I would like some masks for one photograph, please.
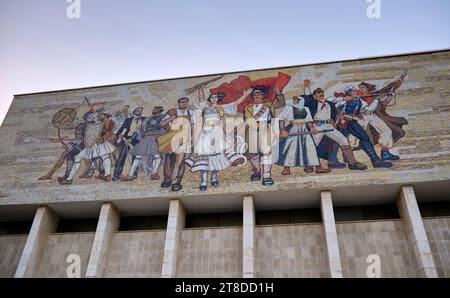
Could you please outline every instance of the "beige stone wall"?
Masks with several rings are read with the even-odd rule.
[[[307,277],[311,278],[316,277],[328,277],[326,250],[323,233],[323,228],[321,224],[312,224],[310,225],[289,225],[256,227],[256,277],[263,278],[268,278],[289,277],[294,278]]]
[[[342,92],[347,85],[356,85],[363,80],[380,88],[399,78],[404,68],[408,68],[409,72],[403,84],[398,90],[396,104],[387,109],[390,115],[403,117],[410,123],[404,127],[406,135],[395,144],[394,153],[400,154],[401,159],[390,169],[375,169],[371,166],[367,156],[361,151],[354,152],[358,160],[369,165],[369,169],[364,172],[339,169],[327,175],[328,179],[321,179],[316,175],[305,174],[301,168],[292,168],[292,176],[281,176],[281,166],[273,166],[274,187],[265,187],[259,183],[251,183],[248,178],[252,173],[250,163],[220,172],[220,188],[209,188],[205,193],[198,190],[199,176],[187,170],[183,182],[183,189],[177,193],[160,188],[161,181],[152,181],[143,175],[125,187],[119,183],[108,183],[92,179],[78,179],[78,174],[71,186],[61,186],[55,179],[64,173],[64,166],[55,174],[52,181],[38,181],[52,166],[64,150],[62,144],[49,142],[48,137],[57,137],[57,130],[52,125],[52,117],[62,108],[78,108],[78,117],[87,109],[80,106],[86,95],[92,102],[108,102],[112,110],[121,108],[127,103],[130,107],[143,106],[145,115],[149,115],[153,106],[162,105],[167,109],[176,107],[178,98],[185,95],[184,90],[214,76],[152,82],[19,96],[14,99],[0,130],[0,168],[0,195],[4,204],[43,204],[51,202],[138,199],[145,199],[166,197],[195,196],[214,199],[224,193],[232,195],[283,190],[297,191],[341,187],[394,184],[408,184],[425,181],[444,181],[450,179],[450,130],[448,124],[450,105],[450,50],[441,52],[349,61],[230,74],[226,74],[216,85],[234,80],[240,75],[248,75],[252,80],[276,76],[280,71],[291,76],[291,80],[283,91],[288,99],[303,92],[303,80],[308,78],[313,81],[313,88],[322,87],[328,97],[335,92]],[[73,138],[73,131],[63,131],[63,136]],[[192,109],[196,94],[190,95]],[[381,151],[377,144],[376,151]]]
[[[21,255],[27,239],[27,235],[9,235],[3,236],[3,234],[0,238],[0,278],[13,278],[15,274]]]
[[[104,273],[104,277],[133,277],[142,278],[147,277],[149,278],[160,277],[162,267],[165,231],[132,231],[130,232],[118,232],[114,233],[110,247],[108,249],[107,264]]]
[[[367,268],[370,264],[367,261],[367,257],[371,254],[379,254],[381,261],[381,278],[404,277],[417,277],[418,274],[412,246],[407,240],[404,228],[404,223],[400,220],[392,220],[390,221],[374,221],[362,222],[340,223],[336,224],[343,272],[343,277],[358,278],[363,278],[367,277]]]
[[[423,220],[425,228],[430,245],[436,267],[439,277],[444,278],[450,278],[450,218],[424,218]]]
[[[187,229],[182,232],[182,237],[177,269],[177,277],[182,278],[238,278],[242,277],[242,249],[243,245],[242,241],[242,228],[212,228],[210,229]]]
[[[85,276],[88,261],[94,237],[94,233],[65,233],[63,234],[50,234],[47,241],[37,274],[37,277],[56,278],[63,278],[67,277],[66,270],[70,264],[66,262],[67,255],[76,254],[80,256],[81,260],[81,277]]]

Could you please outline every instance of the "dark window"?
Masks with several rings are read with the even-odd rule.
[[[59,233],[64,233],[85,232],[95,232],[97,227],[98,219],[96,218],[92,218],[94,219],[60,219],[58,225],[56,232]]]
[[[397,206],[398,205],[392,204],[388,205],[363,206],[364,218],[366,220],[388,219],[399,219],[400,217]]]
[[[283,210],[273,211],[256,211],[256,225],[268,225],[285,224],[308,223],[312,223],[321,222],[321,213],[320,209],[316,208],[310,209]]]
[[[364,213],[362,209],[362,207],[338,207],[334,208],[335,221],[337,222],[344,221],[360,221],[364,220]]]
[[[151,230],[166,229],[167,225],[167,221],[168,217],[166,216],[142,216],[140,217],[122,217],[120,221],[119,231],[143,230]]]
[[[32,221],[23,221],[19,222],[0,222],[0,235],[19,234],[28,234],[30,230],[32,225]]]
[[[242,213],[222,213],[220,214],[188,214],[186,218],[186,228],[214,227],[238,226],[242,226],[243,218]]]
[[[271,225],[284,224],[288,224],[290,223],[289,216],[289,211],[257,211],[255,217],[256,215],[256,225]]]
[[[435,217],[446,216],[450,216],[450,202],[446,201],[444,202],[428,202],[418,203],[418,204],[422,217]]]
[[[243,224],[243,214],[241,213],[226,213],[222,214],[219,214],[219,218],[218,225],[222,227],[227,226],[242,226]]]
[[[321,222],[322,220],[321,211],[318,207],[313,209],[307,209],[293,210],[289,212],[290,218],[290,223],[310,223]]]
[[[344,207],[338,207],[334,208],[335,220],[336,222],[353,221],[371,220],[390,219],[396,219],[400,218],[397,206],[394,204],[387,205],[360,206]]]

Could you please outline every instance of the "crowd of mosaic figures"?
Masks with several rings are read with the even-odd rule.
[[[374,85],[364,82],[327,97],[321,87],[311,91],[311,80],[305,80],[303,94],[287,100],[280,90],[272,90],[276,95],[271,101],[267,96],[269,87],[257,86],[244,90],[241,97],[230,103],[222,104],[224,94],[211,92],[206,96],[204,87],[199,87],[194,105],[201,112],[201,118],[189,105],[190,99],[186,97],[178,99],[178,107],[166,111],[160,106],[154,107],[150,116],[145,117],[143,107],[138,107],[131,111],[128,106],[113,112],[89,103],[86,98],[88,110],[81,118],[76,118],[72,123],[61,125],[66,130],[74,130],[75,137],[69,143],[50,171],[38,180],[50,180],[59,168],[66,164],[65,176],[56,178],[61,185],[70,185],[81,168],[79,179],[99,179],[105,181],[130,182],[138,177],[139,171],[150,179],[162,181],[161,187],[177,191],[181,190],[186,166],[200,175],[199,190],[204,191],[209,187],[219,187],[218,173],[234,166],[241,166],[247,162],[251,163],[252,171],[248,176],[249,180],[268,186],[275,184],[272,178],[273,164],[281,166],[283,176],[291,175],[291,167],[302,167],[305,173],[326,174],[335,169],[348,169],[354,171],[364,171],[369,167],[355,159],[354,150],[362,150],[369,158],[373,168],[390,168],[399,157],[390,151],[396,142],[405,134],[402,128],[407,122],[404,118],[391,116],[386,111],[395,98],[395,91],[405,78],[403,74],[400,79],[380,89]],[[252,100],[244,106],[243,119],[252,119],[261,126],[275,120],[279,121],[278,154],[276,160],[272,160],[272,151],[249,153],[245,141],[233,132],[233,136],[226,135],[223,124],[224,118],[229,116],[240,117],[237,107],[247,98]],[[172,141],[178,131],[172,125],[179,118],[183,118],[193,126],[202,120],[201,131],[196,141],[184,145],[193,147],[192,153],[172,152],[171,147]],[[211,146],[211,140],[226,140],[219,145]],[[124,172],[126,160],[130,161],[130,171]],[[231,137],[234,150],[226,150]],[[380,152],[375,151],[374,145],[378,145]],[[327,160],[326,167],[322,160]]]

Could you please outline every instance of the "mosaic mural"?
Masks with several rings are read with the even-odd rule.
[[[177,191],[182,190],[183,176],[198,173],[200,178],[199,191],[206,191],[208,187],[220,187],[218,173],[234,167],[251,163],[251,172],[246,174],[251,182],[261,182],[265,187],[275,184],[272,174],[274,164],[282,167],[281,175],[285,176],[292,175],[291,168],[299,167],[312,176],[330,174],[335,169],[347,169],[351,171],[366,171],[370,167],[356,160],[353,152],[360,149],[367,155],[373,168],[391,168],[400,157],[389,151],[406,134],[402,127],[408,124],[406,118],[390,116],[389,110],[399,99],[396,92],[407,77],[407,68],[396,79],[387,85],[378,86],[372,82],[360,82],[355,85],[349,85],[326,98],[322,85],[312,90],[313,80],[308,78],[303,81],[303,88],[298,90],[296,95],[287,99],[283,92],[292,77],[280,71],[276,76],[253,80],[244,74],[228,82],[226,74],[206,80],[184,90],[184,96],[176,99],[177,107],[155,105],[151,111],[145,111],[142,106],[131,107],[125,104],[96,101],[86,97],[78,107],[66,107],[56,112],[51,121],[57,136],[47,138],[51,142],[61,144],[63,150],[49,171],[38,180],[52,180],[57,170],[65,166],[65,175],[55,178],[61,185],[70,185],[80,179],[97,179],[101,181],[131,183],[141,174],[151,180],[162,180],[161,187]],[[226,129],[226,117],[232,120],[241,119],[241,126]],[[128,170],[123,169],[127,160],[131,165]],[[73,137],[64,136],[69,131],[73,131]],[[80,108],[88,110],[80,114]],[[248,146],[253,140],[256,146]],[[227,82],[216,83],[221,79]],[[381,150],[374,149],[377,144]]]
[[[225,194],[229,197],[250,193],[270,196],[278,191],[298,193],[333,188],[450,180],[450,127],[448,123],[450,107],[450,51],[435,52],[231,73],[21,95],[16,95],[0,130],[0,199],[9,204],[158,198],[185,197],[218,198]]]

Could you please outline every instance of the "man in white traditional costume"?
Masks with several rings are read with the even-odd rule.
[[[116,139],[116,135],[114,133],[115,123],[110,119],[111,115],[108,113],[102,110],[93,116],[93,123],[89,123],[86,128],[85,135],[85,147],[76,157],[72,168],[68,177],[60,180],[59,182],[63,185],[72,184],[73,178],[81,166],[81,160],[91,160],[97,158],[101,158],[105,172],[96,177],[105,181],[111,181],[111,162],[110,155],[115,149],[114,143]]]

